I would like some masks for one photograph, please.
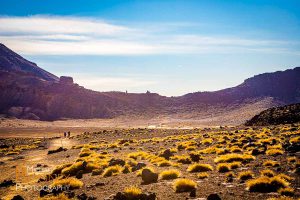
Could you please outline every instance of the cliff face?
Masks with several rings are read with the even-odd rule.
[[[223,113],[224,117],[229,112],[236,111],[236,113],[241,111],[245,113],[252,110],[251,106],[258,102],[259,105],[264,105],[258,111],[277,105],[284,105],[292,103],[296,103],[300,101],[300,68],[278,72],[258,75],[246,80],[239,86],[214,92],[199,92],[187,94],[179,97],[166,97],[153,93],[136,94],[119,92],[97,92],[86,89],[74,83],[72,77],[61,77],[60,79],[52,74],[42,69],[32,62],[28,61],[4,46],[0,44],[0,113],[5,115],[19,118],[49,120],[54,120],[62,118],[111,118],[123,115],[128,115],[145,117],[166,116],[173,116],[177,118],[200,118],[203,116],[212,116]],[[243,108],[250,108],[247,110],[241,108]]]

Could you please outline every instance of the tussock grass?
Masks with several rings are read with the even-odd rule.
[[[202,173],[198,173],[197,176],[198,179],[204,179],[209,177],[209,174],[205,172],[200,172]]]
[[[252,171],[243,171],[245,172],[240,172],[238,176],[239,179],[243,181],[250,179],[252,179],[254,175]]]
[[[284,196],[294,196],[294,192],[295,193],[293,188],[292,188],[286,187],[288,188],[282,188],[278,190],[278,193]]]
[[[134,186],[130,186],[132,187],[128,187],[124,189],[124,194],[126,197],[126,199],[130,200],[134,200],[140,198],[138,197],[142,194],[142,190],[141,189]]]
[[[69,200],[71,199],[67,197],[64,193],[60,193],[59,195],[55,196],[51,196],[39,197],[38,200]]]
[[[275,176],[275,172],[271,170],[267,169],[266,169],[264,170],[263,170],[260,172],[262,176],[273,177]]]
[[[113,176],[121,173],[123,168],[121,166],[117,165],[109,167],[104,170],[103,175],[105,177]]]
[[[229,172],[231,170],[230,163],[221,163],[217,165],[217,171],[222,173]]]
[[[51,187],[58,187],[56,186],[69,187],[71,189],[77,189],[82,187],[83,186],[83,182],[78,179],[77,179],[73,177],[68,177],[70,178],[60,179],[55,179],[51,185]]]
[[[195,163],[197,164],[193,164],[188,167],[187,171],[190,172],[203,172],[212,171],[213,169],[213,167],[211,165],[207,164],[199,164]]]
[[[264,162],[263,165],[263,166],[270,167],[275,167],[279,166],[279,163],[276,161],[268,160]]]
[[[196,189],[197,185],[198,184],[194,181],[190,179],[178,179],[173,182],[173,187],[175,191],[176,192],[180,193],[181,192],[190,192]]]
[[[180,171],[173,169],[169,170],[166,170],[160,173],[160,175],[159,175],[162,180],[169,180],[178,178],[181,174]]]
[[[275,192],[282,188],[286,188],[289,184],[287,181],[281,178],[276,176],[271,178],[264,176],[263,176],[256,179],[249,180],[246,184],[249,191],[252,192],[259,192],[264,193]]]
[[[255,158],[254,156],[246,154],[224,154],[226,155],[221,155],[214,160],[217,163],[233,162],[237,161],[238,162],[248,162],[254,160]]]
[[[266,155],[272,156],[276,156],[281,155],[285,152],[279,149],[270,149],[266,151]]]

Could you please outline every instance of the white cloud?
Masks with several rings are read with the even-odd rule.
[[[163,24],[159,23],[156,27],[152,25],[145,29],[114,24],[99,20],[89,18],[75,17],[47,16],[32,16],[28,17],[0,17],[0,40],[10,48],[25,55],[125,55],[171,54],[218,53],[229,53],[247,51],[249,52],[258,51],[262,53],[300,53],[290,50],[289,46],[294,43],[283,41],[264,40],[227,37],[218,37],[193,34],[179,34],[175,35],[171,32],[176,24],[172,25],[168,32],[168,25],[162,28]],[[178,25],[183,30],[186,27]]]

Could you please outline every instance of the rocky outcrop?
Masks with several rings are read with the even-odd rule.
[[[273,125],[286,124],[290,124],[300,122],[300,103],[296,104],[294,104],[280,107],[276,107],[268,109],[264,111],[263,111],[245,123],[245,125],[250,126],[264,126]]]

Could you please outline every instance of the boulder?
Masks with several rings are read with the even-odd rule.
[[[157,182],[158,178],[158,174],[153,172],[150,170],[146,168],[147,169],[143,169],[142,172],[142,179],[144,184],[152,183]]]

